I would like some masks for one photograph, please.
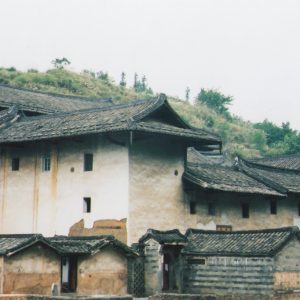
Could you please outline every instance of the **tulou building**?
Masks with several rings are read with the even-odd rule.
[[[219,137],[211,132],[191,127],[173,109],[163,94],[152,99],[135,101],[124,104],[114,104],[111,99],[97,99],[42,93],[0,85],[0,267],[0,293],[50,294],[53,284],[59,292],[72,292],[81,295],[93,295],[106,294],[143,296],[161,292],[192,293],[211,295],[272,295],[278,291],[285,292],[300,289],[299,247],[300,201],[300,155],[250,160],[239,158],[232,162],[222,154],[222,143]]]

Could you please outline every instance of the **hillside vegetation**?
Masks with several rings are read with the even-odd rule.
[[[169,101],[173,107],[190,125],[209,130],[220,135],[223,141],[223,149],[231,155],[239,154],[245,157],[254,157],[298,152],[297,142],[293,136],[299,136],[297,132],[290,129],[288,123],[283,125],[287,125],[290,132],[282,135],[279,140],[275,138],[270,140],[270,134],[268,128],[275,129],[275,132],[282,129],[267,121],[258,124],[254,124],[245,121],[238,117],[218,112],[202,103],[196,101],[196,104],[191,104],[184,100],[168,97]],[[144,82],[137,82],[141,88],[126,87],[125,83],[116,84],[108,75],[101,72],[98,75],[89,71],[85,71],[79,74],[74,72],[68,71],[62,68],[51,69],[46,72],[39,72],[36,70],[29,70],[25,72],[18,71],[14,68],[0,68],[0,84],[7,84],[13,86],[32,90],[70,95],[80,95],[90,97],[107,98],[111,98],[116,102],[122,102],[131,101],[137,99],[147,99],[155,96],[150,88],[146,87]],[[287,134],[295,147],[291,150],[289,146],[285,145],[290,141],[285,141]],[[270,124],[276,127],[271,128]]]

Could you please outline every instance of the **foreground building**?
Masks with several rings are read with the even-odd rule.
[[[285,294],[300,290],[300,239],[298,227],[287,227],[283,228],[246,231],[222,232],[194,229],[189,229],[184,236],[176,230],[166,231],[149,230],[139,241],[144,246],[145,262],[145,282],[146,294],[150,295],[156,292],[174,292],[205,295],[230,296],[246,296],[250,299],[256,299],[258,295],[272,296],[278,294]]]
[[[39,294],[50,295],[55,286],[58,293],[64,293],[71,292],[81,295],[97,295],[101,294],[116,295],[124,295],[128,294],[128,290],[134,290],[135,288],[133,281],[127,278],[131,276],[136,276],[131,269],[131,262],[138,257],[137,253],[111,236],[83,237],[61,237],[45,238],[41,235],[32,234],[22,235],[0,235],[0,266],[1,270],[0,275],[0,294]]]

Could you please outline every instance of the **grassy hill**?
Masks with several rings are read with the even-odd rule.
[[[40,91],[72,95],[80,95],[96,97],[110,97],[116,102],[123,102],[140,99],[150,98],[154,96],[151,90],[144,92],[137,92],[132,88],[122,87],[117,84],[110,78],[100,78],[93,73],[87,71],[80,73],[76,73],[62,69],[52,69],[45,72],[39,72],[36,70],[29,70],[25,72],[18,71],[14,68],[0,68],[0,84],[7,84],[13,86],[29,89],[36,91]],[[265,132],[260,129],[256,129],[252,123],[244,121],[241,118],[234,116],[227,118],[204,105],[199,104],[193,105],[183,100],[170,97],[168,98],[171,104],[178,113],[190,124],[196,127],[207,129],[220,135],[224,144],[224,150],[232,155],[239,154],[245,157],[254,157],[273,154],[282,154],[278,150],[268,146]]]

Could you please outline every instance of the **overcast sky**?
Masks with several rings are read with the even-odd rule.
[[[153,90],[184,98],[185,90],[189,85],[192,98],[203,88],[216,88],[225,94],[233,96],[234,101],[230,111],[250,121],[259,122],[266,118],[278,124],[289,120],[293,128],[300,130],[300,0],[294,0],[0,0],[0,65],[5,67],[14,66],[18,69],[25,70],[29,68],[44,70],[51,68],[51,59],[65,57],[69,59],[74,70],[90,69],[96,71],[107,71],[118,83],[122,71],[126,72],[128,84],[132,84],[135,71],[141,76],[145,74]]]

